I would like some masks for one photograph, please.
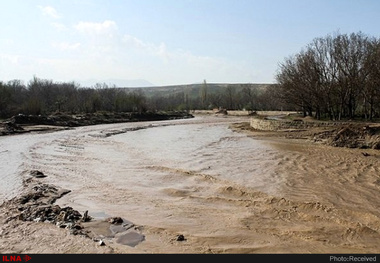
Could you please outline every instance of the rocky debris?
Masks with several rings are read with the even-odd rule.
[[[105,246],[104,238],[115,238],[116,242],[122,244],[130,246],[135,246],[144,240],[145,236],[140,233],[138,228],[131,222],[120,217],[110,217],[102,221],[94,221],[86,210],[83,214],[69,206],[64,207],[54,204],[57,199],[70,192],[70,190],[60,188],[56,186],[48,184],[44,184],[36,180],[37,177],[32,177],[23,182],[27,190],[19,196],[5,202],[0,205],[7,210],[7,218],[4,223],[7,223],[13,220],[17,220],[33,222],[43,222],[53,224],[60,228],[68,229],[71,234],[76,235],[81,235],[90,238],[101,246]],[[107,228],[105,232],[110,233],[105,236],[99,235],[91,229],[97,229],[102,226]],[[44,174],[36,169],[30,173],[39,175]]]
[[[176,241],[186,241],[186,238],[183,236],[185,235],[179,234],[176,239]]]
[[[11,134],[20,133],[24,132],[24,129],[19,125],[11,121],[6,121],[8,122],[1,123],[0,126],[0,135],[7,135]]]
[[[73,234],[86,234],[79,231],[84,228],[80,226],[80,220],[82,219],[82,215],[77,211],[70,207],[64,207],[62,208],[58,205],[53,204],[57,199],[70,192],[70,190],[64,189],[47,184],[36,183],[31,185],[25,193],[6,202],[1,206],[7,205],[9,209],[15,212],[13,216],[7,219],[8,221],[16,218],[23,221],[46,222],[53,223],[60,227],[70,229]],[[38,170],[36,174],[41,174]]]
[[[120,217],[111,217],[106,219],[109,223],[114,224],[122,224],[124,222],[122,218]]]
[[[36,178],[43,178],[47,177],[43,172],[36,170],[32,170],[30,173],[30,175]]]
[[[80,220],[83,222],[88,222],[92,220],[92,217],[88,215],[88,211],[87,209],[83,215],[82,219]]]
[[[52,185],[39,183],[30,187],[30,190],[20,196],[15,198],[14,202],[17,203],[31,205],[41,205],[52,204],[59,198],[72,191],[69,190],[60,188],[59,188]]]
[[[228,115],[227,109],[221,108],[217,108],[213,110],[214,114],[218,115],[219,114],[224,115]]]
[[[10,132],[13,132],[20,131],[24,130],[21,126],[15,123],[11,122],[7,122],[4,124],[6,129]]]
[[[69,190],[63,189],[47,184],[35,184],[30,189],[30,190],[20,196],[9,201],[11,210],[12,209],[17,213],[6,221],[8,221],[16,218],[23,221],[46,222],[54,224],[61,228],[69,229],[71,233],[75,235],[79,234],[84,235],[88,235],[81,224],[82,220],[88,221],[90,216],[86,215],[85,219],[79,212],[71,207],[63,207],[53,204],[57,199],[70,192]]]

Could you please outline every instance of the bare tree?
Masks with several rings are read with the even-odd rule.
[[[337,34],[323,38],[314,39],[307,47],[296,55],[287,59],[281,64],[276,78],[281,90],[283,100],[302,108],[305,114],[314,115],[319,119],[323,116],[327,116],[332,119],[351,118],[363,114],[372,118],[374,111],[374,100],[377,95],[376,88],[378,86],[377,77],[379,73],[376,66],[378,59],[378,40],[369,37],[360,32],[348,35]]]

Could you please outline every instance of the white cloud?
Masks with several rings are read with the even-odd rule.
[[[69,29],[66,27],[67,26],[61,23],[51,23],[51,25],[59,31],[66,31]]]
[[[43,15],[48,16],[52,18],[57,19],[61,18],[61,15],[59,15],[55,8],[54,8],[50,6],[41,6],[39,5],[38,7],[41,11]]]
[[[19,78],[27,79],[35,74],[40,77],[62,80],[97,78],[104,79],[114,78],[125,79],[145,79],[158,85],[201,82],[204,78],[208,81],[225,82],[241,80],[242,73],[247,76],[251,73],[248,67],[240,62],[233,62],[222,58],[206,56],[200,56],[190,51],[171,47],[166,42],[155,42],[147,41],[120,31],[115,21],[106,20],[99,22],[90,22],[82,21],[71,26],[61,23],[51,23],[50,25],[64,32],[50,42],[50,50],[39,56],[20,55],[16,56],[9,54],[0,53],[0,66],[6,70],[1,74],[8,79]]]
[[[149,47],[150,46],[139,39],[133,36],[129,35],[124,35],[122,38],[122,42],[126,44],[134,46],[134,47],[144,49],[148,49]]]
[[[12,45],[14,44],[14,40],[10,38],[0,38],[0,44],[8,45]]]
[[[163,60],[167,62],[171,55],[168,51],[165,43],[162,42],[160,45],[157,45],[150,43],[145,42],[133,36],[129,35],[123,35],[121,39],[121,43],[128,46],[139,49],[141,51],[142,51],[147,54],[158,57],[162,58]]]
[[[111,34],[116,32],[117,30],[117,26],[115,22],[110,20],[106,20],[102,23],[90,22],[84,22],[82,21],[75,25],[75,29],[82,33],[101,35],[106,34]]]
[[[57,42],[53,42],[52,45],[53,47],[62,51],[69,51],[78,50],[80,48],[81,44],[79,42],[75,43],[62,42],[58,43]]]
[[[99,53],[108,53],[107,56],[112,54],[118,57],[134,53],[134,56],[141,56],[153,58],[158,58],[167,63],[173,58],[178,57],[178,51],[174,52],[169,51],[165,43],[155,44],[144,41],[134,36],[127,34],[121,34],[118,29],[116,22],[110,20],[106,20],[102,22],[80,22],[73,27],[82,34],[88,35],[92,36],[86,44],[87,46],[87,52],[93,52],[94,57],[102,55]]]
[[[9,64],[8,63],[12,64],[17,65],[20,57],[17,55],[4,54],[0,54],[0,62],[1,62],[5,64]]]
[[[140,78],[144,78],[155,83],[159,83],[167,79],[180,83],[185,79],[190,83],[196,81],[201,81],[205,79],[223,80],[227,82],[230,76],[236,81],[242,74],[249,75],[246,65],[239,63],[229,61],[222,58],[206,56],[200,56],[186,50],[169,48],[164,42],[157,44],[143,40],[131,35],[119,32],[117,25],[114,21],[107,20],[99,23],[89,22],[81,22],[74,26],[77,31],[86,36],[81,46],[83,58],[88,61],[92,61],[90,65],[102,65],[102,75],[106,71],[111,75],[107,77],[117,77],[121,78],[126,74],[132,74],[136,77]],[[96,66],[92,66],[93,72]],[[147,78],[145,74],[151,75]]]

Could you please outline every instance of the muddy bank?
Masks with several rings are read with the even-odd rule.
[[[93,113],[71,115],[59,113],[47,116],[39,115],[26,115],[20,114],[13,117],[0,123],[0,135],[18,134],[33,131],[50,131],[66,129],[69,127],[75,127],[102,124],[149,121],[157,121],[193,118],[194,116],[186,112],[169,112],[155,113],[151,112],[139,113],[125,113],[103,112]]]
[[[44,183],[39,179],[47,177],[45,174],[37,170],[32,170],[29,177],[23,182],[24,188],[23,192],[18,196],[4,202],[0,206],[0,210],[2,214],[0,218],[2,222],[0,230],[0,239],[3,243],[0,249],[0,253],[9,253],[11,248],[3,245],[12,242],[19,242],[9,234],[13,232],[26,231],[25,228],[39,229],[43,229],[43,232],[50,231],[52,225],[62,230],[66,230],[71,235],[81,237],[80,242],[87,238],[86,243],[90,240],[94,242],[93,247],[96,252],[114,252],[114,248],[100,249],[110,243],[115,243],[128,246],[133,247],[144,241],[145,237],[141,232],[138,226],[127,220],[120,217],[109,217],[101,219],[96,219],[89,215],[88,211],[81,213],[69,206],[63,207],[56,204],[56,200],[71,192],[70,190],[65,189],[49,184]],[[73,249],[73,245],[69,243],[65,245],[69,250]],[[72,238],[66,241],[71,242]],[[36,246],[41,242],[37,241]],[[42,235],[41,239],[45,238]]]
[[[380,124],[375,123],[353,122],[321,122],[313,120],[300,118],[293,121],[284,121],[282,118],[278,120],[258,120],[264,128],[262,129],[255,129],[251,119],[251,125],[247,123],[233,126],[236,130],[242,130],[254,132],[256,136],[277,137],[281,137],[291,139],[303,139],[322,144],[337,147],[355,148],[364,149],[380,149]]]
[[[331,146],[340,147],[354,148],[367,149],[380,149],[380,124],[372,124],[372,125],[356,123],[357,124],[343,125],[337,128],[317,133],[311,139],[316,142],[321,142]]]

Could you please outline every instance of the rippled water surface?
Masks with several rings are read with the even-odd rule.
[[[203,196],[211,196],[220,186],[241,185],[258,189],[271,194],[277,191],[282,181],[282,176],[276,173],[271,164],[276,156],[276,151],[270,145],[248,137],[244,134],[234,132],[228,127],[231,123],[247,121],[244,117],[220,117],[208,116],[185,120],[116,124],[91,126],[51,133],[39,134],[27,134],[0,138],[3,177],[2,198],[8,198],[16,194],[21,187],[23,176],[28,176],[28,171],[35,169],[43,171],[49,177],[45,180],[72,190],[76,204],[85,207],[98,207],[94,213],[105,213],[103,208],[109,203],[109,199],[97,200],[113,191],[116,200],[124,195],[133,197],[134,201],[129,204],[138,207],[153,200],[139,200],[140,196],[146,193],[157,198],[166,198],[173,195],[183,196],[195,192]],[[200,181],[205,180],[216,180],[218,183],[211,184]],[[104,191],[95,198],[94,189]]]
[[[175,169],[209,175],[236,183],[251,187],[264,188],[269,191],[276,189],[276,183],[281,179],[272,170],[268,157],[276,153],[270,146],[241,134],[231,131],[226,123],[197,124],[176,125],[150,128],[133,132],[116,135],[108,139],[118,144],[108,155],[120,159],[120,165],[125,161],[125,166],[136,167],[146,167],[153,166],[157,168]],[[97,157],[101,158],[104,152],[100,152]]]

